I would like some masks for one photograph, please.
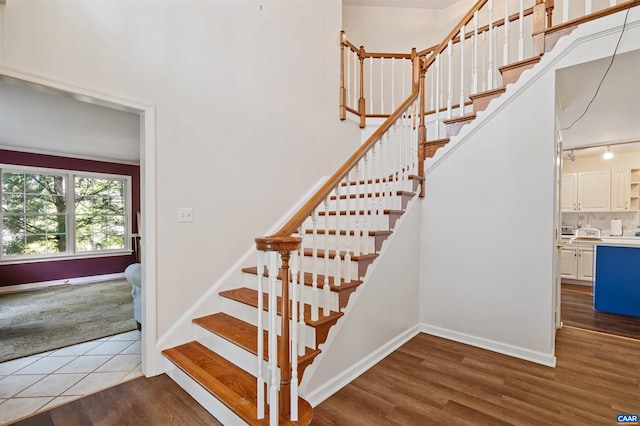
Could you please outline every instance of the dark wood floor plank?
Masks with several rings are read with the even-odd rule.
[[[13,424],[21,426],[85,426],[90,425],[113,426],[166,425],[222,425],[165,374],[157,377],[137,379],[69,403],[18,422]]]
[[[360,412],[366,405],[366,391],[380,407],[380,399],[385,400],[394,408],[390,411],[387,405],[383,416],[367,417],[367,425],[383,425],[399,423],[406,425],[497,425],[502,424],[525,425],[594,425],[615,424],[617,413],[640,411],[640,341],[568,327],[557,331],[557,368],[551,368],[421,333],[314,409],[316,418],[311,425],[350,425],[354,418],[354,412]],[[354,388],[359,391],[357,401],[352,403]]]

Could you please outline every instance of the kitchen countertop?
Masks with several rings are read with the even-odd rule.
[[[609,236],[602,236],[601,241],[587,240],[578,240],[574,237],[569,236],[569,244],[579,246],[591,246],[600,245],[607,246],[630,247],[640,247],[640,237],[633,237],[625,236],[621,237]]]

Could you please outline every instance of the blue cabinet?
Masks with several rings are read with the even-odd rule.
[[[640,247],[622,247],[599,245],[596,247],[595,262],[594,298],[595,310],[636,316],[640,316]]]

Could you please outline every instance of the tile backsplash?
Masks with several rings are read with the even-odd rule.
[[[628,236],[632,236],[636,227],[640,222],[640,212],[599,212],[591,213],[589,221],[591,226],[601,230],[604,235],[609,235],[610,227],[610,222],[613,218],[622,220],[623,231],[623,235]],[[566,213],[562,213],[562,225],[572,225],[576,228],[582,227],[586,227],[587,223],[587,217],[590,213],[586,212],[570,212]]]

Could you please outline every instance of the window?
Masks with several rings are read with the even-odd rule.
[[[1,181],[0,191],[2,208],[0,212],[0,227],[2,234],[0,259],[5,261],[25,259],[96,254],[130,250],[130,206],[130,177],[32,168],[21,170],[1,168]]]

